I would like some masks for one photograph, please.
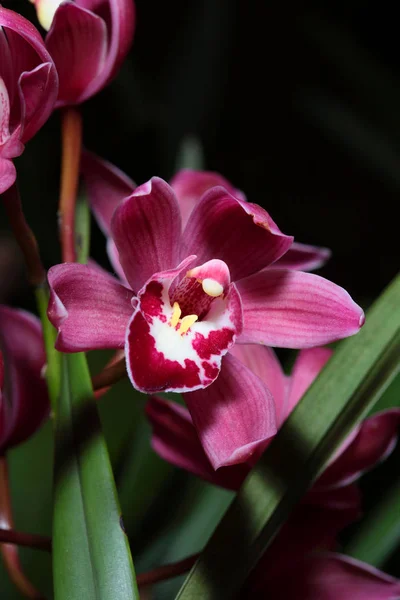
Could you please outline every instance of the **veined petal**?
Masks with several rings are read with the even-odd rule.
[[[229,267],[232,279],[236,281],[260,270],[279,259],[291,246],[293,238],[282,233],[265,210],[258,206],[241,200],[228,193],[224,187],[214,187],[206,193],[192,211],[184,231],[182,241],[181,256],[196,254],[201,262],[216,258],[223,260]]]
[[[288,395],[283,417],[284,421],[289,415],[323,368],[333,353],[331,349],[320,347],[301,350],[296,359],[289,381]]]
[[[23,124],[22,141],[25,143],[32,138],[47,120],[52,112],[58,93],[58,76],[54,65],[51,61],[40,65],[31,71],[22,73],[18,81],[21,106],[21,113],[23,120]]]
[[[181,219],[178,205],[173,191],[167,183],[158,177],[153,177],[150,181],[140,186],[116,208],[111,225],[113,238],[119,253],[119,258],[126,277],[133,290],[138,291],[153,274],[173,267],[178,264],[179,243],[181,234]]]
[[[294,598],[298,600],[397,600],[400,595],[400,581],[362,562],[343,555],[332,553],[317,553],[306,556],[299,557],[297,561],[290,564],[288,572],[269,578],[265,583],[265,588],[272,597],[277,597],[281,600],[290,600]]]
[[[286,417],[285,409],[288,383],[288,381],[283,371],[279,361],[276,355],[272,349],[264,346],[253,344],[236,344],[230,349],[230,353],[238,359],[244,364],[256,375],[264,382],[272,394],[275,404],[277,427],[280,427]]]
[[[115,209],[123,199],[132,194],[136,187],[135,183],[126,175],[116,167],[107,161],[101,159],[94,154],[83,149],[81,160],[81,171],[87,190],[89,202],[98,224],[106,236],[110,236],[111,228],[111,219]]]
[[[55,14],[51,28],[46,38],[46,45],[55,63],[59,77],[59,90],[57,106],[81,103],[87,96],[87,88],[96,77],[104,66],[107,49],[107,30],[104,20],[93,13],[72,2],[67,1],[62,3]]]
[[[24,311],[0,306],[0,353],[4,354],[5,369],[3,390],[0,389],[0,451],[4,451],[28,438],[42,423],[49,413],[49,402],[46,385],[42,372],[45,362],[45,354],[40,321],[35,317]]]
[[[343,288],[315,274],[286,270],[273,269],[257,273],[237,283],[242,300],[244,315],[244,326],[243,333],[239,341],[243,343],[261,343],[272,346],[294,348],[305,348],[323,345],[339,339],[353,335],[358,332],[365,320],[363,311]]]
[[[226,293],[214,299],[211,306],[203,319],[197,320],[197,315],[181,315],[178,303],[171,301],[170,289],[181,273],[186,271],[196,257],[187,257],[176,269],[155,274],[138,294],[138,305],[128,327],[125,348],[128,373],[134,388],[146,393],[165,391],[181,392],[194,390],[210,385],[218,375],[222,358],[234,343],[237,332],[241,331],[241,304],[236,288],[232,283]]]
[[[128,323],[134,309],[132,303],[135,299],[133,292],[127,288],[123,286],[108,273],[101,273],[100,267],[94,269],[86,265],[65,263],[51,268],[48,273],[48,278],[51,292],[48,310],[49,321],[59,330],[56,345],[57,349],[66,352],[84,351],[101,348],[123,348],[125,333]]]
[[[366,471],[372,468],[387,457],[393,450],[398,438],[398,432],[400,424],[400,408],[394,408],[379,412],[364,420],[361,424],[356,435],[352,441],[336,459],[328,467],[316,482],[316,488],[326,488],[347,485],[357,479]]]
[[[185,226],[192,211],[195,206],[201,199],[204,193],[213,187],[221,186],[238,199],[245,201],[246,199],[244,195],[241,191],[234,188],[224,177],[217,173],[208,171],[197,171],[189,169],[182,169],[175,174],[171,180],[170,184],[174,191],[178,200],[181,212],[183,226]]]
[[[236,358],[228,353],[225,357],[219,376],[213,384],[206,389],[184,394],[184,398],[190,412],[201,443],[208,458],[214,469],[219,469],[220,467],[242,463],[251,458],[253,454],[264,448],[268,441],[277,432],[276,424],[275,407],[272,395],[264,383]]]
[[[8,189],[12,186],[16,179],[16,170],[14,165],[12,161],[6,158],[4,160],[0,155],[0,194],[4,193]]]
[[[309,271],[317,269],[323,266],[329,259],[331,255],[331,251],[328,248],[320,247],[293,242],[292,246],[289,249],[272,267],[275,268],[284,268],[305,271]]]
[[[131,46],[133,38],[136,23],[135,14],[135,3],[131,0],[79,0],[79,5],[90,10],[99,15],[104,19],[107,26],[108,34],[108,45],[106,57],[103,67],[96,78],[89,85],[84,96],[84,100],[96,93],[108,83],[114,77],[121,66]]]
[[[217,471],[213,469],[203,449],[191,419],[189,411],[184,407],[176,403],[156,396],[151,396],[146,404],[146,413],[152,427],[151,443],[154,450],[165,460],[178,467],[182,468],[207,481],[228,489],[237,490],[248,473],[250,468],[247,464],[240,464],[228,467],[223,467]]]
[[[7,88],[3,79],[0,76],[0,148],[6,141],[10,136],[9,126],[10,116],[10,107],[9,96]]]

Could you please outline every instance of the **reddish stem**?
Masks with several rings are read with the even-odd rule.
[[[3,557],[4,563],[10,578],[23,595],[30,599],[39,600],[44,600],[43,595],[38,591],[34,587],[23,572],[20,562],[18,549],[17,545],[5,544],[0,544],[0,550]],[[13,529],[13,522],[11,500],[9,485],[8,468],[7,462],[5,456],[0,456],[0,526],[4,529]]]
[[[51,552],[51,539],[47,537],[39,535],[34,534],[30,534],[10,529],[0,528],[0,543],[5,543],[19,546],[28,547],[48,552]]]
[[[80,113],[76,108],[68,107],[62,111],[62,154],[61,175],[59,209],[61,242],[63,262],[74,262],[76,259],[75,240],[75,210],[79,176],[79,170],[82,141],[82,118]]]
[[[45,271],[41,261],[38,245],[35,237],[25,218],[17,185],[14,183],[11,187],[2,194],[2,197],[4,205],[13,234],[23,254],[28,273],[28,279],[32,285],[37,286],[41,284],[45,281],[46,277]]]
[[[99,397],[108,390],[110,386],[124,378],[127,374],[125,362],[125,357],[120,358],[120,353],[117,352],[116,354],[101,372],[92,377],[92,385],[94,390],[97,391],[96,397]]]
[[[137,582],[139,587],[147,586],[164,580],[173,578],[189,571],[198,559],[199,554],[194,554],[178,562],[158,567],[150,571],[143,573],[137,575]]]

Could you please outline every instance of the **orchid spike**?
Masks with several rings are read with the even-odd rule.
[[[123,285],[109,275],[86,266],[66,264],[53,267],[48,274],[51,291],[48,316],[58,330],[56,346],[59,350],[70,352],[100,348],[125,348],[127,370],[133,386],[146,394],[164,391],[189,392],[185,396],[195,426],[213,466],[218,467],[253,454],[256,448],[276,433],[275,405],[267,383],[257,378],[229,352],[238,344],[249,341],[296,348],[313,346],[356,333],[364,321],[363,312],[343,289],[316,275],[285,269],[270,269],[291,247],[293,238],[282,233],[266,210],[233,194],[220,185],[210,188],[195,205],[183,230],[180,199],[169,184],[155,176],[117,204],[112,217],[104,209],[105,201],[96,213],[102,214],[103,228],[111,227],[111,256],[117,256]],[[115,184],[119,174],[115,171],[109,176]],[[129,184],[125,179],[119,187],[125,190]],[[97,188],[93,178],[89,187]]]
[[[33,0],[40,23],[48,32],[45,40],[46,46],[56,65],[60,80],[60,87],[56,107],[80,104],[98,92],[108,84],[117,73],[129,50],[133,39],[135,24],[135,8],[133,0],[77,0],[73,1],[51,0]]]
[[[24,144],[34,136],[51,114],[58,94],[58,79],[55,65],[42,40],[39,33],[32,24],[20,15],[0,6],[0,195],[10,188],[16,180],[16,172],[12,159],[17,157],[24,151]]]
[[[46,385],[43,372],[45,365],[45,352],[40,323],[38,319],[25,311],[13,309],[5,306],[0,306],[0,455],[12,447],[24,441],[34,433],[48,416],[50,407]]]

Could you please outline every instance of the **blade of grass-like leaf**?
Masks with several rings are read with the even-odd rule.
[[[377,567],[382,567],[385,562],[396,549],[400,540],[400,480],[398,480],[386,493],[381,500],[360,524],[358,529],[346,545],[343,552]]]
[[[131,600],[139,598],[129,546],[123,529],[115,486],[107,449],[102,434],[96,405],[93,397],[89,372],[84,354],[71,354],[62,357],[62,380],[59,407],[56,426],[55,482],[53,533],[53,561],[55,600]]]
[[[75,211],[75,241],[77,256],[77,262],[85,264],[87,261],[89,256],[90,242],[90,211],[86,196],[83,192],[80,192],[77,201]]]
[[[359,334],[342,342],[338,347],[333,357],[286,422],[272,443],[246,480],[178,594],[179,600],[216,600],[222,598],[228,600],[235,595],[298,501],[321,471],[331,455],[358,421],[363,417],[399,370],[400,342],[400,275],[391,284],[368,312],[366,324]]]

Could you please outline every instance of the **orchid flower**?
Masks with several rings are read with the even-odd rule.
[[[285,268],[267,268],[282,257],[292,245],[293,238],[282,233],[264,208],[248,202],[231,188],[217,185],[208,190],[195,203],[183,229],[181,211],[183,199],[169,184],[154,176],[150,181],[138,187],[116,206],[111,220],[109,248],[111,255],[118,255],[123,285],[109,274],[91,266],[65,263],[51,268],[48,275],[51,291],[48,313],[50,320],[58,330],[56,348],[67,353],[100,348],[125,348],[127,370],[133,386],[144,393],[163,391],[183,392],[195,425],[214,468],[226,464],[253,452],[253,448],[276,433],[275,405],[269,388],[230,352],[236,343],[250,342],[296,348],[305,348],[355,334],[364,322],[363,311],[342,288],[316,275]],[[104,211],[103,226],[108,228],[109,220]]]
[[[32,138],[50,116],[58,94],[58,78],[54,63],[44,44],[40,35],[33,25],[19,14],[0,6],[0,195],[12,186],[16,178],[16,172],[12,159],[22,154],[26,142]]]
[[[40,23],[48,32],[45,40],[46,46],[56,65],[60,81],[60,88],[56,107],[80,104],[104,88],[116,74],[130,49],[135,27],[135,9],[133,0],[76,0],[72,1],[50,0],[33,0]]]
[[[238,447],[234,453],[235,460],[217,470],[205,451],[204,443],[200,439],[207,436],[207,431],[199,433],[194,425],[189,412],[185,407],[175,402],[156,396],[150,397],[146,405],[146,412],[153,429],[152,444],[155,451],[165,460],[214,484],[230,489],[237,490],[269,442],[262,439],[254,448],[251,456],[246,457]],[[354,493],[348,489],[361,474],[381,461],[392,451],[395,444],[400,423],[400,409],[394,408],[374,414],[362,422],[343,443],[306,497],[308,503],[319,504],[333,501],[332,490],[337,490],[338,497],[334,500],[341,504],[347,495]],[[285,375],[275,354],[272,349],[254,345],[236,345],[232,351],[238,361],[262,381],[267,382],[275,400],[277,425],[279,429],[331,356],[332,351],[326,348],[315,348],[303,350],[298,355],[290,377]],[[232,452],[230,441],[221,434],[219,453]],[[238,426],[253,428],[252,420],[244,418],[244,422]],[[269,403],[269,395],[265,395],[264,403]]]
[[[24,441],[38,429],[49,413],[49,400],[43,370],[45,363],[45,353],[40,322],[36,317],[24,311],[14,309],[4,306],[0,306],[0,455],[12,447]]]

